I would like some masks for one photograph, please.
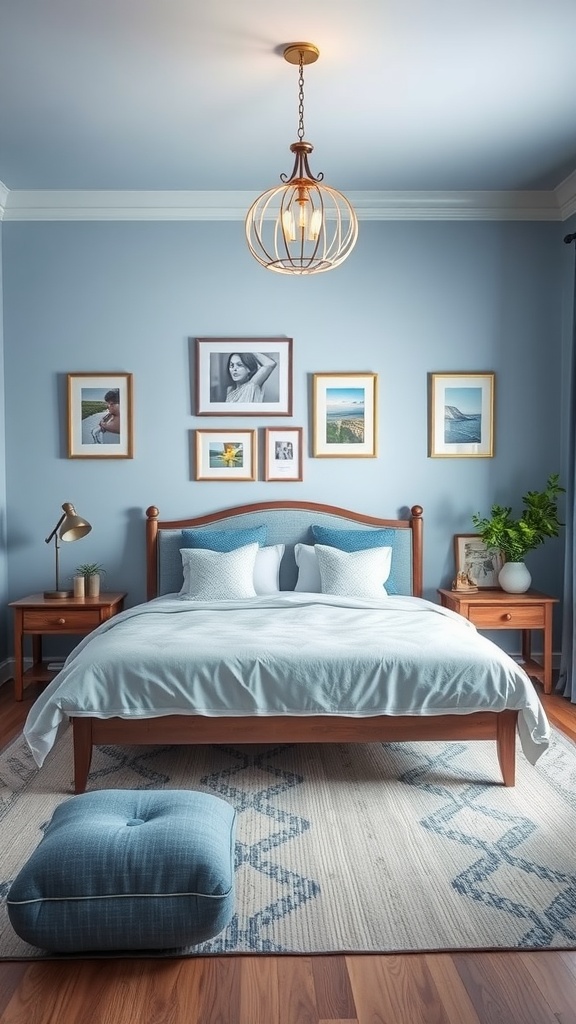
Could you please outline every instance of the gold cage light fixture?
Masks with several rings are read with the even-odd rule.
[[[308,158],[313,149],[312,144],[304,140],[304,66],[315,62],[319,56],[319,49],[313,43],[297,42],[286,46],[283,53],[285,61],[299,66],[299,111],[298,140],[289,147],[296,157],[291,175],[281,174],[280,179],[284,184],[268,190],[258,197],[248,211],[245,223],[246,237],[250,251],[259,263],[267,269],[286,274],[302,275],[323,272],[337,267],[348,257],[357,240],[358,224],[356,213],[347,198],[341,193],[323,183],[323,172],[315,177],[310,170]]]

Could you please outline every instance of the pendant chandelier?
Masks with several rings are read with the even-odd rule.
[[[285,48],[283,56],[286,61],[299,66],[299,111],[298,140],[289,147],[295,158],[292,175],[280,174],[283,185],[268,190],[258,197],[248,211],[245,223],[246,237],[251,253],[261,265],[270,270],[286,274],[301,275],[323,272],[339,266],[351,252],[357,240],[358,224],[356,214],[346,197],[336,190],[322,183],[323,173],[315,177],[310,170],[308,158],[314,147],[304,139],[304,65],[314,63],[319,57],[319,49],[311,43],[292,43]]]

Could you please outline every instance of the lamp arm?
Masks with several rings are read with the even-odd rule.
[[[67,514],[63,513],[56,525],[52,531],[46,539],[45,537],[45,543],[49,543],[53,539],[64,520],[66,515]]]

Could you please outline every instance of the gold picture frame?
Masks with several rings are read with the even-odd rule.
[[[120,459],[133,459],[133,379],[131,373],[97,373],[81,372],[67,374],[68,424],[68,458]]]
[[[241,430],[221,428],[223,429],[199,429],[195,431],[195,481],[210,481],[243,482],[256,480],[257,464],[256,429]]]
[[[454,458],[474,457],[489,458],[494,457],[494,408],[495,372],[446,372],[429,374],[429,457]]]
[[[377,397],[378,375],[374,373],[340,372],[336,373],[318,373],[313,375],[313,456],[319,458],[348,458],[357,457],[377,458]]]

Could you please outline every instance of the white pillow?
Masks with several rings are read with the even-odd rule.
[[[322,593],[360,598],[379,599],[387,594],[384,584],[390,574],[392,547],[379,547],[350,552],[346,552],[331,546],[318,544],[315,547],[320,572]]]
[[[255,543],[241,547],[229,552],[218,552],[207,549],[187,548],[180,549],[183,564],[184,584],[178,596],[184,599],[200,601],[216,601],[242,599],[256,596],[254,585],[254,568],[259,545]]]
[[[294,547],[294,554],[296,563],[298,567],[298,577],[294,590],[300,592],[317,593],[321,593],[321,582],[320,571],[316,554],[315,546],[298,543]]]
[[[253,581],[256,594],[262,595],[279,592],[279,573],[281,560],[285,549],[285,544],[278,544],[259,548],[256,556]]]

